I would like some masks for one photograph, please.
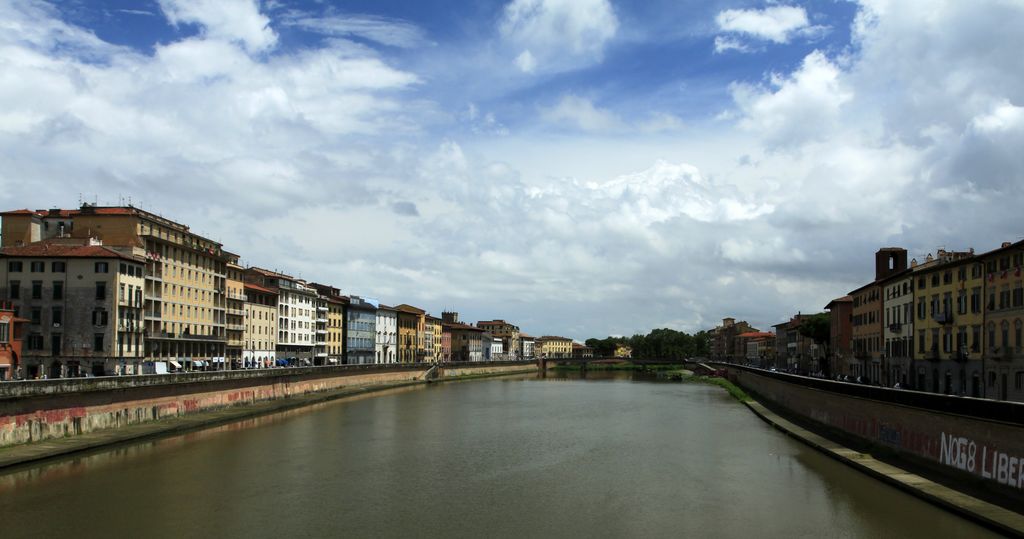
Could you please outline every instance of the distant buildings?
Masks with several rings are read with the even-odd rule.
[[[131,206],[102,207],[84,203],[79,209],[19,210],[3,212],[0,234],[0,305],[10,304],[10,311],[0,310],[0,379],[140,374],[182,371],[363,364],[532,359],[541,347],[562,358],[571,356],[571,340],[556,338],[540,345],[515,325],[500,319],[479,322],[479,328],[460,323],[455,315],[439,319],[408,303],[391,308],[371,299],[343,294],[336,286],[314,283],[271,269],[243,266],[240,255],[228,252],[219,243],[192,232],[188,226]]]
[[[737,352],[735,338],[739,334],[751,332],[757,330],[744,321],[736,322],[734,318],[724,318],[722,324],[710,331],[710,340],[709,345],[712,359],[718,360],[731,361],[741,359],[745,353],[745,349]]]

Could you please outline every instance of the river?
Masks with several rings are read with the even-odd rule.
[[[591,373],[581,380],[578,375],[508,378],[439,384],[377,393],[77,457],[0,476],[0,537],[526,537],[989,537],[992,533],[844,466],[775,431],[717,387],[698,384],[659,382],[628,373]]]

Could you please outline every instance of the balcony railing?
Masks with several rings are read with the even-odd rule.
[[[953,323],[953,314],[947,311],[945,312],[939,312],[935,313],[934,317],[935,321],[939,323],[944,325]]]
[[[902,323],[893,323],[889,325],[889,328],[890,332],[895,333],[900,333],[902,330]]]

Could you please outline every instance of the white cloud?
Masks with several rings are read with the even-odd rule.
[[[779,43],[786,43],[795,32],[808,28],[809,23],[805,8],[794,6],[772,6],[764,9],[731,9],[720,12],[716,17],[716,22],[719,28],[724,31],[741,33],[746,35]]]
[[[732,95],[742,114],[739,125],[743,128],[760,134],[770,146],[790,146],[831,135],[838,122],[842,106],[854,97],[853,91],[842,82],[840,69],[818,50],[805,57],[799,69],[788,76],[772,74],[769,87],[752,86],[747,84],[734,84],[731,88]]]
[[[357,37],[392,47],[409,48],[423,46],[429,43],[422,29],[415,25],[406,21],[371,15],[353,14],[351,15],[290,16],[284,20],[284,24],[327,35],[342,37]]]
[[[609,111],[600,108],[594,105],[590,99],[570,94],[565,96],[555,105],[549,108],[542,109],[541,116],[548,122],[559,124],[568,124],[586,131],[604,131],[616,129],[622,126],[622,121],[615,115]]]
[[[532,73],[536,68],[536,60],[530,52],[529,50],[524,50],[516,57],[515,62],[516,66],[524,73]]]
[[[732,51],[743,53],[753,52],[755,49],[737,39],[723,36],[716,36],[714,43],[714,51],[719,54]]]
[[[160,7],[170,23],[175,25],[188,24],[196,24],[202,27],[205,35],[212,38],[242,43],[248,52],[262,52],[274,47],[277,41],[277,35],[270,26],[270,19],[260,11],[256,0],[159,0]]]
[[[500,35],[519,51],[514,64],[523,72],[531,72],[538,68],[545,71],[558,71],[591,64],[602,59],[605,46],[616,34],[619,24],[611,3],[607,0],[513,0],[505,6],[499,25]]]

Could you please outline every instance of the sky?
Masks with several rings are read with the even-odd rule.
[[[436,313],[454,309],[467,321],[505,318],[532,335],[557,334],[581,339],[670,328],[691,332],[712,327],[729,315],[766,330],[797,312],[812,312],[873,278],[873,253],[882,246],[904,246],[918,260],[940,248],[985,251],[1024,237],[1024,31],[1022,0],[697,1],[681,0],[336,1],[322,0],[0,0],[0,206],[7,209],[130,203],[183,223],[241,255],[243,263],[274,269],[392,304],[409,303]]]

